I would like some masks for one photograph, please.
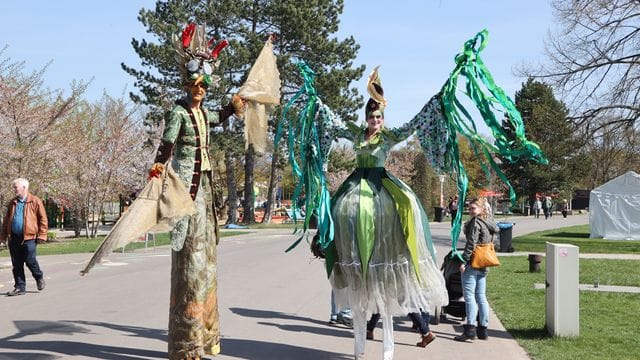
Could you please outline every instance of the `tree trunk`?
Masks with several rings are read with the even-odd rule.
[[[270,223],[272,219],[272,210],[275,199],[276,194],[275,189],[278,183],[278,169],[279,153],[278,149],[274,149],[271,166],[270,178],[269,185],[267,193],[267,201],[264,216],[261,223]]]
[[[227,201],[227,220],[226,224],[235,224],[238,222],[238,218],[237,213],[238,205],[237,186],[235,176],[235,165],[234,156],[231,151],[226,151],[225,154],[226,180],[228,194]]]
[[[91,212],[91,217],[93,221],[91,225],[91,234],[90,238],[96,238],[97,236],[98,227],[99,227],[102,216],[102,212],[99,210],[96,211],[95,207]]]
[[[85,236],[86,238],[90,238],[91,233],[90,226],[90,220],[92,219],[93,215],[92,206],[91,208],[90,202],[91,194],[88,194],[86,199],[84,203],[84,209],[82,209],[82,216],[84,223],[85,232]]]
[[[243,223],[247,224],[251,224],[255,223],[254,205],[255,203],[253,187],[254,189],[254,176],[255,154],[252,144],[250,145],[245,153],[245,176],[244,191],[243,214]]]
[[[5,197],[2,195],[0,195],[0,221],[2,221],[3,218],[4,220],[6,208]],[[0,223],[1,225],[1,222]]]
[[[70,220],[71,224],[71,228],[74,232],[74,237],[78,238],[80,235],[82,224],[81,214],[80,213],[78,209],[73,208],[69,208],[68,207],[66,217],[71,216]]]

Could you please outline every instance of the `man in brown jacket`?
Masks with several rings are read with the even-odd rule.
[[[10,296],[23,295],[26,291],[26,281],[24,269],[25,262],[36,281],[38,290],[43,290],[45,286],[45,280],[36,258],[36,248],[37,242],[44,242],[47,238],[48,222],[43,202],[37,197],[28,192],[29,183],[26,179],[18,178],[12,182],[16,197],[9,202],[0,233],[0,243],[8,241],[13,269],[14,283],[14,290],[6,294]]]

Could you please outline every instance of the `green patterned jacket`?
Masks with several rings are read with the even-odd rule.
[[[172,164],[175,171],[185,183],[193,200],[197,196],[201,173],[201,150],[209,151],[209,134],[212,126],[226,120],[233,112],[233,106],[229,104],[219,111],[209,111],[201,106],[201,110],[207,124],[206,139],[200,139],[196,119],[185,99],[176,101],[176,106],[165,115],[165,127],[155,161],[159,163],[164,163],[173,155]]]

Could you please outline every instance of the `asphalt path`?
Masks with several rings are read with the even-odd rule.
[[[114,252],[106,263],[96,266],[87,276],[79,277],[79,271],[90,256],[85,254],[41,256],[39,260],[47,282],[46,290],[37,292],[34,279],[28,278],[26,295],[14,297],[0,297],[0,359],[166,359],[170,261],[170,249],[166,246],[122,254]],[[353,359],[352,331],[344,327],[327,325],[330,309],[330,287],[321,261],[314,259],[304,242],[290,253],[282,251],[297,238],[287,230],[253,230],[245,235],[223,238],[219,248],[219,297],[221,318],[222,352],[216,359]],[[460,319],[451,318],[430,328],[439,337],[425,349],[416,347],[419,336],[411,332],[409,319],[401,317],[395,319],[396,360],[424,357],[435,359],[466,358],[529,359],[524,351],[507,332],[492,311],[489,328],[490,340],[459,343],[452,340],[462,329]],[[549,220],[519,217],[499,219],[514,222],[514,236],[534,231],[588,223],[588,217],[584,215],[569,216],[566,220],[557,215]],[[430,223],[440,262],[450,248],[449,223]],[[13,286],[9,257],[0,258],[0,293],[11,290]],[[376,340],[367,342],[367,359],[380,359],[382,354],[381,329],[376,329]],[[523,269],[529,265],[523,261]]]

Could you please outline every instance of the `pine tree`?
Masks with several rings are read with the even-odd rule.
[[[324,102],[334,109],[345,120],[355,120],[355,111],[363,105],[363,101],[357,90],[349,87],[350,83],[362,76],[364,66],[352,67],[359,47],[352,36],[340,41],[333,35],[338,31],[339,17],[343,10],[343,0],[316,0],[303,2],[290,0],[245,0],[227,1],[165,0],[157,2],[154,10],[141,9],[138,19],[156,38],[157,42],[133,39],[132,46],[141,59],[145,69],[141,70],[122,64],[123,69],[136,78],[136,86],[140,92],[130,95],[135,102],[148,105],[147,125],[152,129],[161,123],[163,113],[171,107],[174,100],[182,95],[180,79],[174,62],[171,35],[179,32],[187,22],[206,23],[212,38],[227,39],[230,45],[221,56],[221,63],[217,73],[223,77],[218,87],[209,91],[205,105],[211,108],[219,108],[231,94],[238,90],[269,34],[277,36],[274,45],[282,81],[283,104],[291,97],[303,82],[298,73],[296,62],[303,60],[317,72],[316,84]],[[251,149],[245,155],[245,199],[251,199],[254,160]],[[242,139],[239,134],[234,134],[233,141],[226,141],[233,147],[222,150],[230,157],[243,152]],[[245,222],[253,222],[253,205],[252,201],[244,201]],[[237,163],[239,159],[225,161],[227,166]],[[231,137],[226,129],[222,136]],[[228,188],[229,195],[236,189]],[[279,111],[272,118],[277,119]]]
[[[504,159],[502,167],[515,190],[520,196],[526,196],[531,202],[535,197],[536,193],[556,194],[562,191],[568,191],[586,172],[588,168],[582,149],[582,142],[574,134],[573,128],[567,118],[568,111],[565,105],[556,99],[551,88],[547,84],[529,78],[515,96],[516,107],[520,112],[529,138],[540,146],[549,161],[548,166],[525,161],[509,163]],[[508,126],[505,121],[503,127]]]

